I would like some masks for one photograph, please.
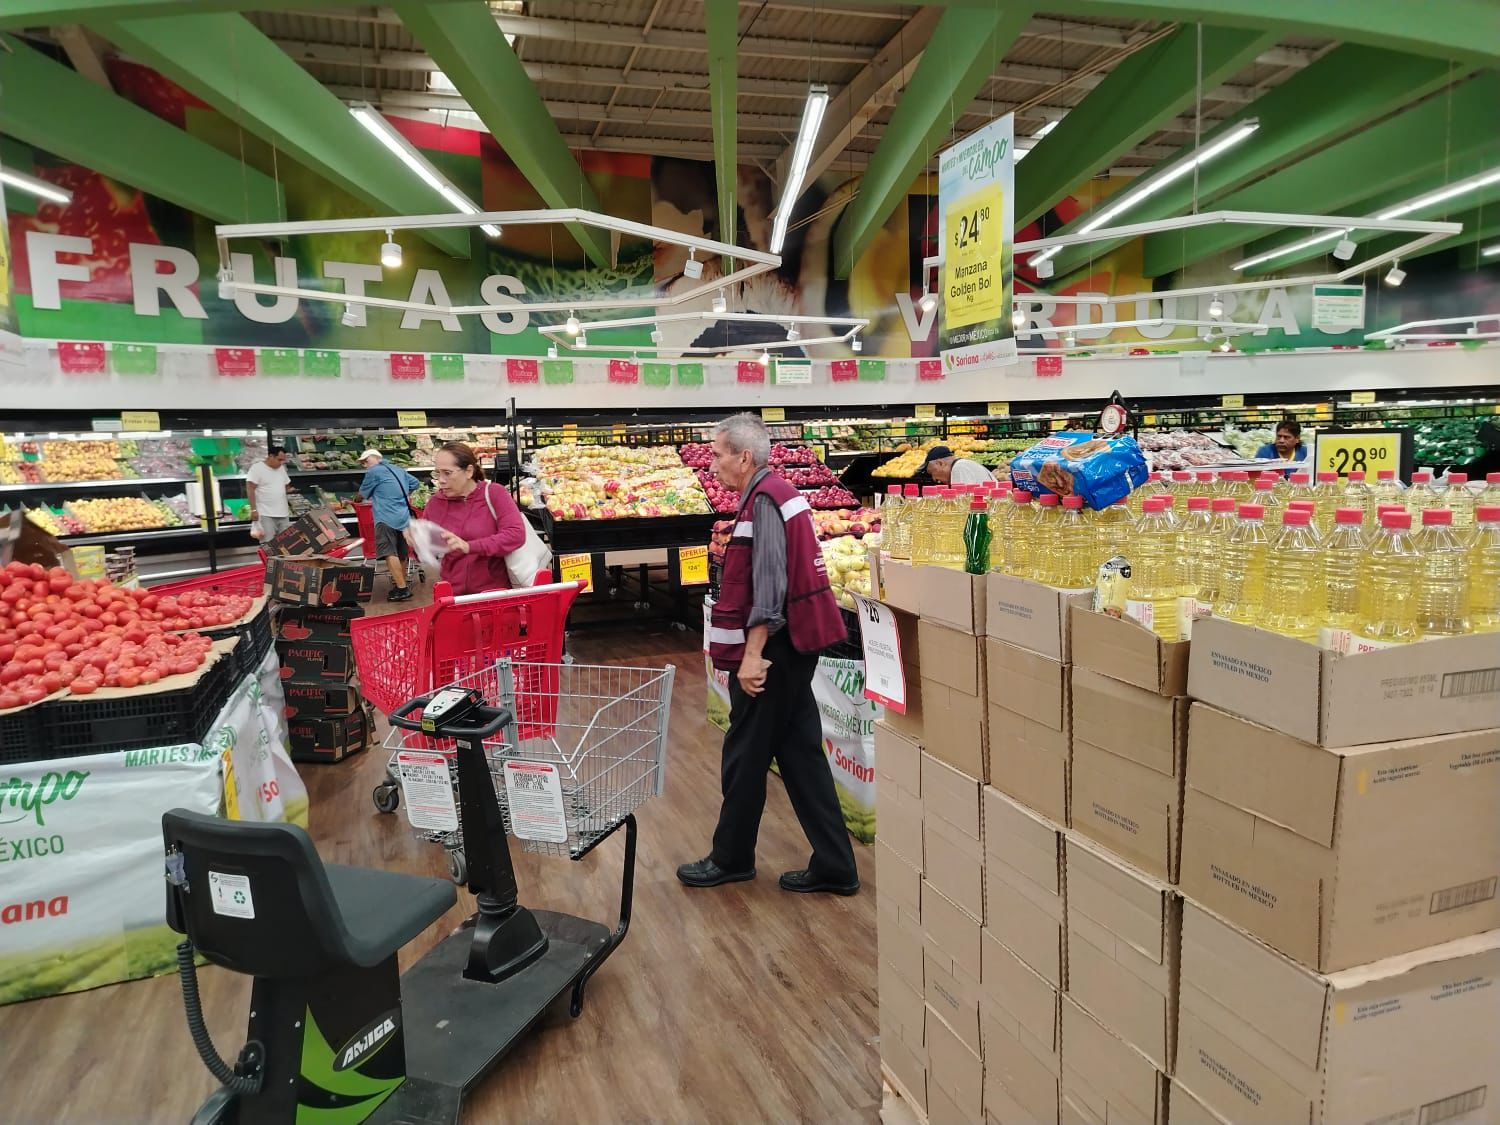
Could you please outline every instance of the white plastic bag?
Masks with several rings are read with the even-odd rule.
[[[408,542],[424,567],[438,570],[442,559],[450,550],[445,537],[446,531],[439,524],[423,519],[412,519],[408,526]]]

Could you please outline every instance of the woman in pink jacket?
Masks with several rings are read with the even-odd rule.
[[[447,442],[434,455],[434,475],[438,488],[424,509],[424,518],[442,527],[449,552],[442,558],[440,575],[459,595],[512,588],[504,557],[523,545],[526,537],[525,520],[506,488],[485,480],[483,470],[473,450],[462,442]]]

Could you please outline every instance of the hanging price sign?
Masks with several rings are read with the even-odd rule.
[[[678,553],[679,582],[683,586],[707,584],[709,579],[708,566],[708,548],[705,546],[681,548]]]
[[[121,428],[126,431],[135,432],[159,432],[162,428],[158,411],[121,411]]]
[[[1377,400],[1375,391],[1355,391],[1351,393],[1350,400],[1352,404],[1374,404]]]
[[[916,404],[914,411],[914,417],[919,420],[931,420],[937,417],[936,407],[935,404]]]
[[[1393,470],[1405,476],[1410,437],[1407,430],[1354,430],[1318,431],[1314,452],[1315,471],[1345,474],[1355,470],[1372,474],[1380,470]]]
[[[780,423],[785,421],[785,409],[781,407],[763,407],[761,411],[762,420],[768,423]]]
[[[989,402],[987,405],[987,412],[988,416],[1005,417],[1010,415],[1010,404],[1007,402]]]
[[[565,582],[582,581],[586,583],[585,589],[591,589],[593,576],[592,555],[585,553],[560,556],[558,560],[561,580]]]
[[[402,429],[415,428],[424,428],[429,425],[425,411],[397,411],[397,426]]]

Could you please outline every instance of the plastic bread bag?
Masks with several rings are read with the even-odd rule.
[[[1100,438],[1091,433],[1061,431],[1051,434],[1011,460],[1010,470],[1013,486],[1036,495],[1051,493],[1061,496],[1080,495],[1088,508],[1100,510],[1114,504],[1148,479],[1147,461],[1132,437]]]
[[[410,521],[407,530],[408,542],[424,567],[439,568],[441,560],[450,550],[445,537],[445,530],[437,523],[423,519],[415,518]]]

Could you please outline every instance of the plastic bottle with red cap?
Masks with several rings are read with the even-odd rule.
[[[1418,640],[1420,635],[1417,624],[1417,592],[1421,557],[1411,530],[1413,517],[1405,510],[1387,510],[1381,514],[1379,527],[1363,558],[1360,573],[1360,608],[1351,640],[1350,651],[1354,653],[1368,652]]]
[[[1337,507],[1358,508],[1365,514],[1364,524],[1370,526],[1375,503],[1372,489],[1367,481],[1367,474],[1363,471],[1349,471],[1341,489]]]
[[[1142,515],[1135,528],[1128,551],[1131,574],[1124,610],[1126,614],[1169,642],[1179,639],[1177,601],[1181,591],[1179,526],[1167,516],[1166,497],[1150,497],[1143,502]]]
[[[1060,561],[1058,557],[1057,533],[1060,521],[1060,497],[1051,493],[1040,493],[1037,498],[1037,516],[1034,530],[1032,563],[1035,581],[1054,586],[1061,586]]]
[[[1452,511],[1445,508],[1428,508],[1422,512],[1422,527],[1415,537],[1420,559],[1416,606],[1418,631],[1423,638],[1457,636],[1470,633],[1469,608],[1469,560],[1466,542],[1454,532]]]
[[[1337,472],[1317,472],[1316,481],[1309,496],[1315,503],[1314,525],[1320,536],[1326,537],[1332,532],[1335,521],[1335,512],[1341,505],[1343,489]]]
[[[1342,507],[1336,510],[1334,530],[1324,541],[1322,553],[1324,605],[1318,641],[1321,647],[1341,653],[1347,653],[1360,606],[1360,570],[1367,550],[1364,526],[1366,513],[1359,507]]]
[[[1469,553],[1470,602],[1469,611],[1471,626],[1475,632],[1500,633],[1500,503],[1493,505],[1483,505],[1476,508],[1476,526]]]
[[[1294,500],[1299,506],[1289,508],[1283,513],[1281,529],[1267,545],[1260,625],[1269,631],[1311,642],[1317,640],[1323,613],[1323,569],[1319,540],[1312,525],[1313,511]]]
[[[1405,487],[1399,480],[1394,469],[1381,469],[1376,471],[1376,482],[1372,488],[1372,500],[1377,509],[1382,504],[1399,503],[1405,505]]]
[[[1191,496],[1187,502],[1187,514],[1180,527],[1180,591],[1177,604],[1179,639],[1191,639],[1193,625],[1196,620],[1211,613],[1219,563],[1217,545],[1213,542],[1212,529],[1213,517],[1211,500],[1206,495]]]
[[[1412,473],[1411,484],[1405,493],[1403,499],[1408,511],[1412,514],[1414,527],[1420,525],[1421,513],[1430,508],[1443,507],[1445,489],[1433,483],[1433,476],[1430,471],[1420,470]]]
[[[1006,519],[1003,558],[1003,571],[1015,577],[1030,579],[1035,578],[1034,553],[1039,506],[1035,502],[1035,497],[1023,489],[1018,488],[1013,490],[1011,498],[1015,511]]]
[[[964,555],[964,570],[970,574],[986,574],[990,567],[991,531],[989,521],[987,497],[976,491],[971,497],[963,531]]]
[[[1442,504],[1453,513],[1452,525],[1457,535],[1464,536],[1474,527],[1475,497],[1469,486],[1469,478],[1466,472],[1449,472],[1446,477],[1446,487],[1442,494]]]
[[[1057,585],[1069,589],[1079,589],[1093,586],[1097,571],[1097,546],[1091,512],[1084,508],[1082,496],[1073,495],[1062,498],[1055,534],[1057,562]]]
[[[1218,596],[1214,606],[1214,615],[1245,624],[1256,624],[1263,610],[1266,551],[1269,540],[1265,520],[1265,507],[1258,503],[1241,503],[1237,510],[1237,519],[1221,549],[1221,571]]]
[[[1485,486],[1475,499],[1476,509],[1481,506],[1487,506],[1491,507],[1500,506],[1500,472],[1486,474]]]

